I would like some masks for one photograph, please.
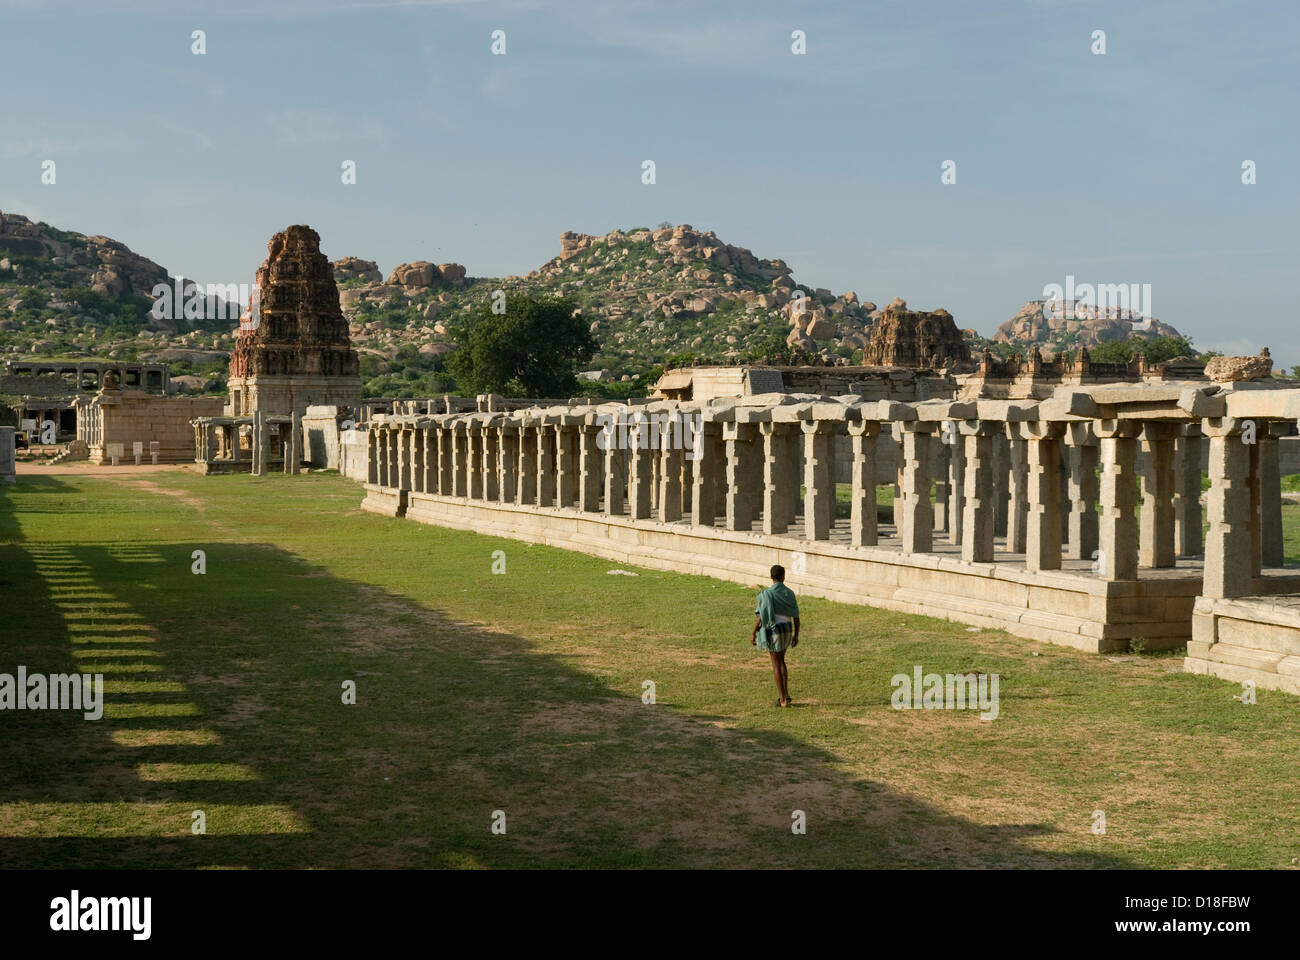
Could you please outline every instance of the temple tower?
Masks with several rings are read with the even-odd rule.
[[[296,225],[274,235],[268,244],[269,255],[257,272],[255,297],[240,321],[240,329],[230,361],[230,415],[245,416],[261,409],[267,416],[301,414],[308,405],[357,406],[361,395],[358,355],[350,343],[347,320],[343,317],[331,265],[320,249],[319,235],[307,225]]]

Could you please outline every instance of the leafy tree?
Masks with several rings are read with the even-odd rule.
[[[1129,363],[1138,352],[1144,353],[1149,363],[1156,364],[1161,363],[1179,356],[1195,356],[1196,352],[1187,338],[1180,336],[1167,336],[1145,337],[1131,336],[1126,339],[1107,341],[1090,350],[1090,360],[1101,363]]]
[[[446,358],[446,366],[463,392],[492,392],[515,396],[546,397],[568,396],[577,386],[577,372],[594,356],[597,346],[573,301],[562,298],[539,298],[515,293],[508,298],[504,313],[492,313],[490,301],[479,304],[452,334],[461,347]]]

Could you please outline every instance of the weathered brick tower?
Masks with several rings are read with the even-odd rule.
[[[970,350],[951,315],[942,308],[932,312],[908,310],[904,300],[896,299],[885,308],[881,318],[873,329],[863,353],[863,363],[869,365],[931,369],[953,369],[964,370],[972,366]]]
[[[230,413],[242,417],[261,409],[267,416],[301,414],[308,405],[357,406],[361,395],[358,353],[351,347],[348,325],[341,312],[337,288],[329,261],[321,252],[319,236],[310,226],[296,225],[274,235],[268,245],[269,255],[257,272],[255,300],[240,322],[240,329],[230,363]]]

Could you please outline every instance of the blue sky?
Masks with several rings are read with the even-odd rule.
[[[765,3],[401,2],[274,0],[61,3],[0,0],[0,209],[122,240],[138,252],[202,282],[250,282],[271,234],[293,222],[313,225],[328,256],[373,258],[385,272],[405,260],[457,261],[478,277],[528,272],[556,254],[564,229],[593,233],[669,221],[714,230],[723,240],[790,263],[796,280],[883,303],[899,295],[919,309],[948,308],[960,324],[987,334],[1050,283],[1151,283],[1154,315],[1192,336],[1199,347],[1241,352],[1268,344],[1279,363],[1300,363],[1290,298],[1296,273],[1300,5],[1292,3],[1034,2]],[[791,54],[792,30],[806,31],[807,55]],[[57,184],[41,185],[41,162],[57,162]],[[341,184],[342,161],[357,162],[357,184]],[[190,53],[194,29],[206,31],[206,56]],[[657,183],[641,184],[641,162],[655,160]],[[1241,184],[1242,161],[1255,161],[1258,183]],[[495,29],[506,31],[506,55],[490,53]],[[1092,54],[1092,32],[1106,31],[1106,55]],[[941,184],[943,161],[956,162],[956,184]]]

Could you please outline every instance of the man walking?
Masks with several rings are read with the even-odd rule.
[[[779,697],[777,707],[788,707],[792,703],[788,690],[788,678],[785,656],[786,650],[798,645],[800,624],[797,600],[793,592],[784,584],[785,570],[781,565],[773,565],[770,570],[772,585],[759,593],[755,611],[756,619],[750,643],[769,654]]]

